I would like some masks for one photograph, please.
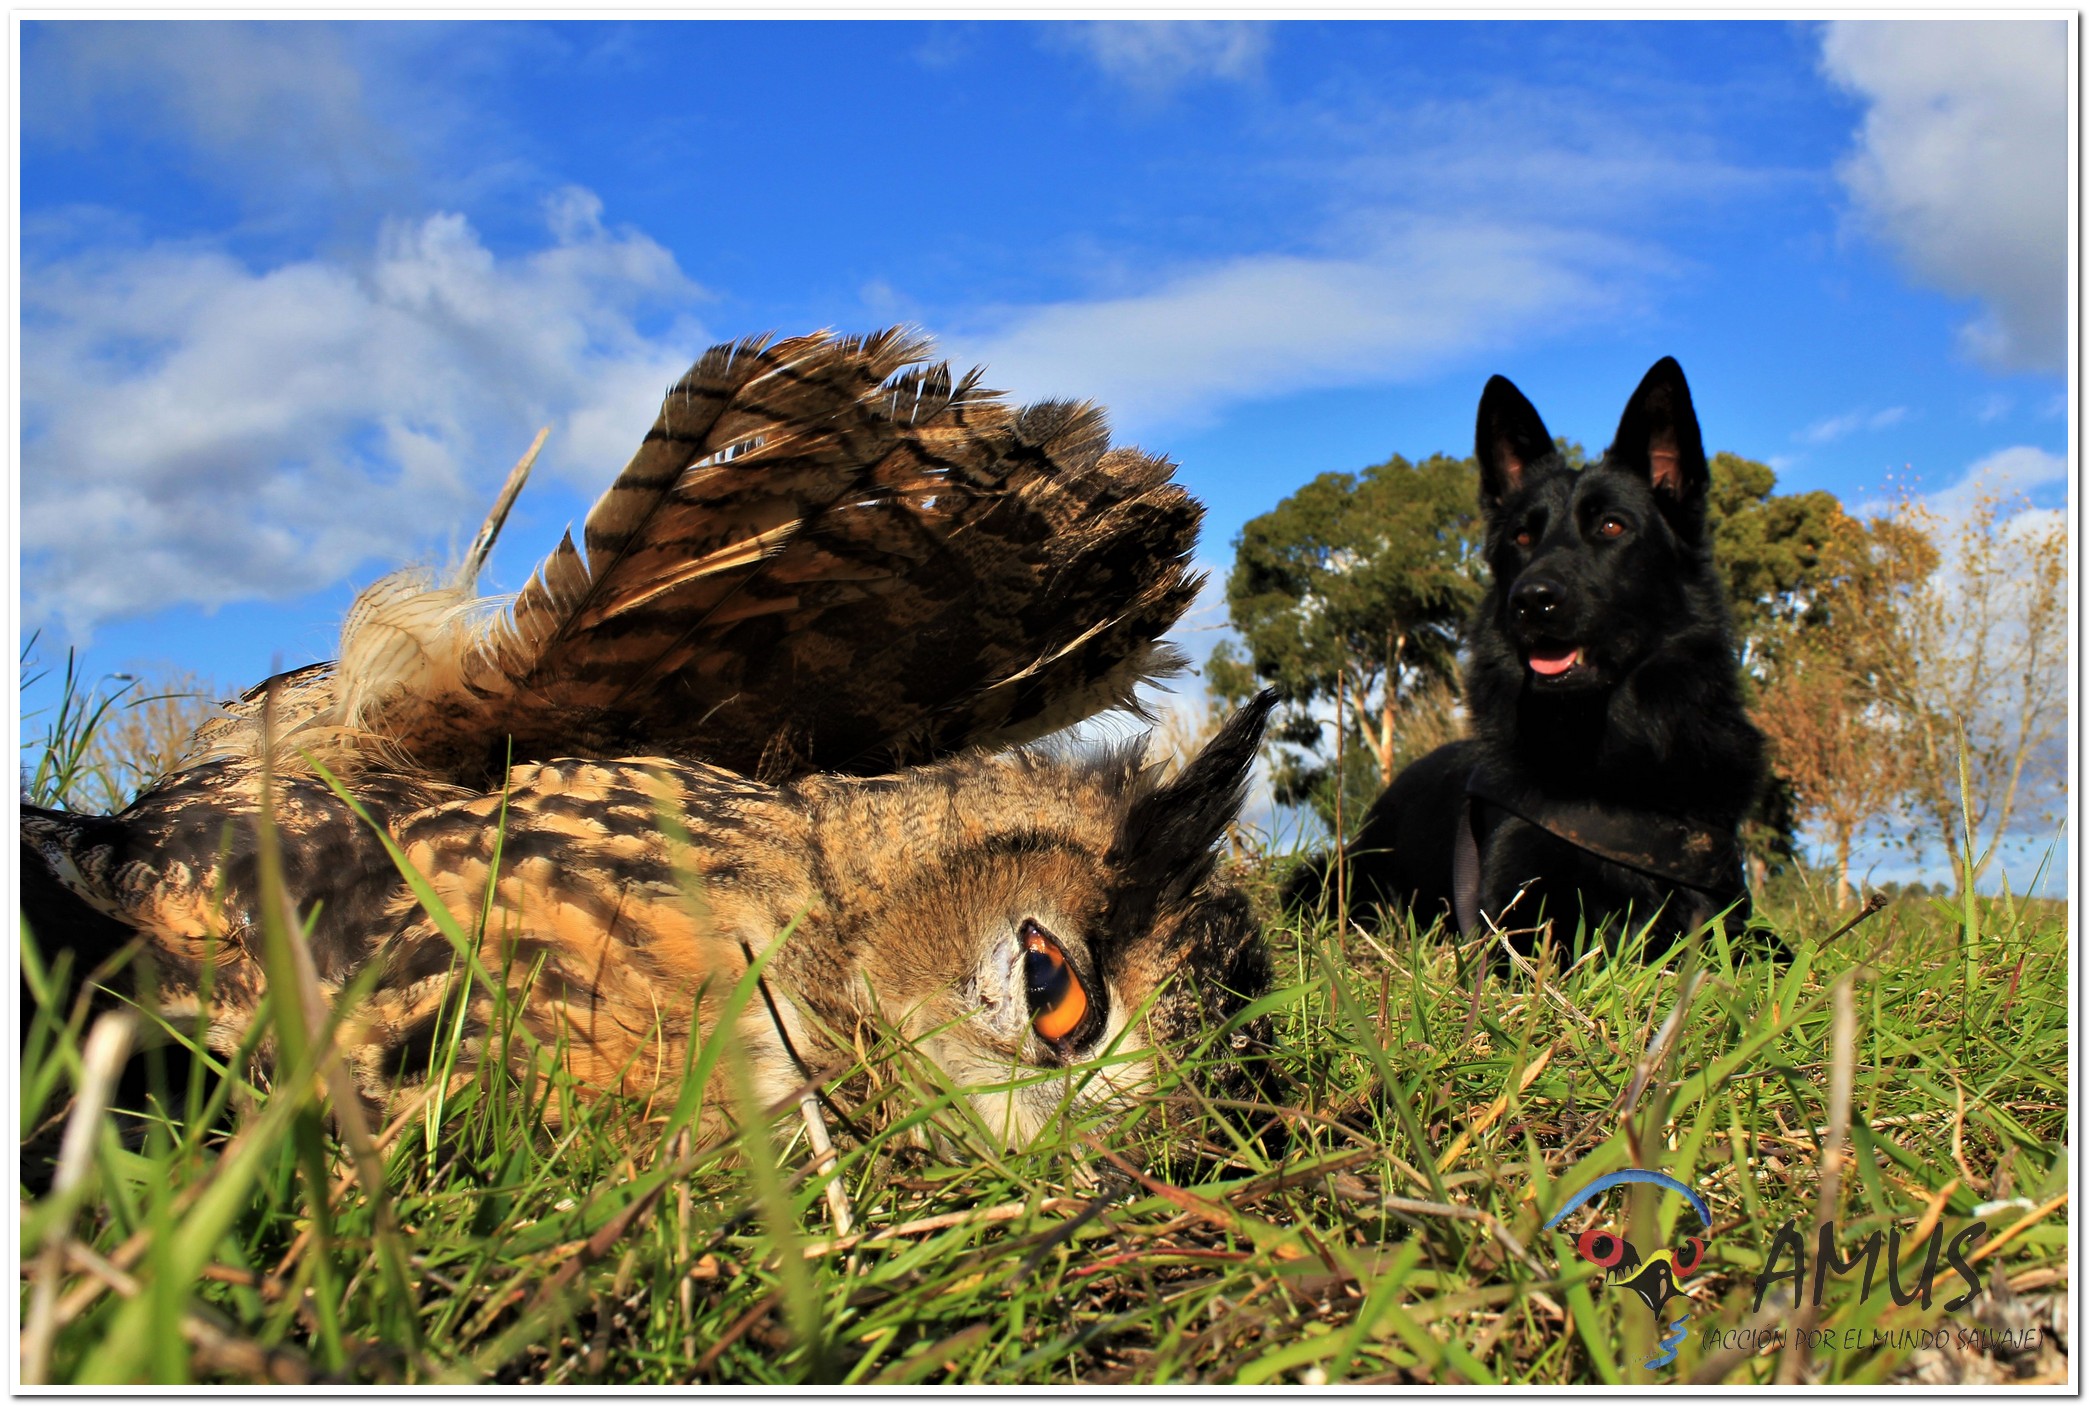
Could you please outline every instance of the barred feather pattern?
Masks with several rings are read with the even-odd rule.
[[[1163,459],[1111,445],[1100,409],[1054,401],[1020,409],[929,358],[927,339],[895,328],[870,335],[743,340],[708,351],[671,390],[639,451],[587,516],[579,547],[568,533],[504,613],[423,575],[399,573],[364,592],[344,629],[341,663],[302,730],[324,761],[351,771],[372,764],[478,785],[512,759],[669,753],[774,782],[817,771],[876,774],[976,747],[1012,747],[1129,700],[1137,683],[1180,667],[1160,638],[1189,605],[1200,583],[1187,569],[1201,513]],[[249,706],[244,726],[219,729],[221,747],[254,730]]]
[[[1214,848],[1237,808],[1270,701],[1240,712],[1189,767],[1164,783],[1131,743],[1071,757],[1039,749],[977,752],[879,778],[817,774],[772,787],[720,768],[657,757],[519,763],[490,791],[380,773],[358,779],[352,802],[322,778],[282,774],[267,780],[281,876],[321,999],[341,1017],[335,1035],[374,1122],[391,1117],[398,1093],[493,1062],[521,1075],[544,1054],[562,1061],[587,1089],[649,1099],[675,1086],[696,1042],[730,1017],[766,1108],[821,1068],[894,1030],[966,1088],[983,1125],[1019,1144],[1076,1103],[1117,1107],[1152,1086],[1158,1049],[1186,1050],[1223,1031],[1233,1052],[1266,1041],[1267,1021],[1238,1023],[1268,982],[1267,961],[1246,895],[1218,870]],[[219,1054],[273,1067],[278,1052],[261,1013],[268,990],[263,833],[252,761],[218,760],[181,770],[113,818],[22,808],[23,869],[39,938],[67,946],[83,971],[139,938],[152,975],[139,1000]],[[1055,934],[1093,1009],[1087,1022],[1048,1047],[1033,1029],[1021,955],[1032,926]],[[771,944],[769,995],[732,1015],[724,996]],[[1253,1096],[1247,1065],[1225,1065],[1210,1091],[1228,1099]],[[714,1124],[731,1091],[715,1085],[705,1098]],[[500,1034],[503,1003],[528,1039]],[[475,934],[462,964],[449,930]],[[1086,1063],[1107,1048],[1107,1073]]]

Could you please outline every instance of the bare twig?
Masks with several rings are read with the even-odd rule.
[[[814,1093],[809,1091],[799,1099],[799,1111],[807,1132],[808,1142],[815,1156],[815,1172],[826,1177],[825,1195],[837,1238],[847,1238],[853,1230],[853,1220],[846,1190],[838,1174],[838,1161],[825,1120]]]
[[[565,1263],[542,1284],[532,1299],[527,1312],[532,1314],[552,1303],[561,1291],[588,1265],[604,1256],[625,1234],[637,1219],[651,1209],[676,1176],[670,1173],[597,1229]]]
[[[701,1376],[709,1372],[726,1350],[752,1329],[783,1302],[783,1291],[779,1288],[764,1296],[745,1312],[716,1339],[695,1365],[695,1375]]]
[[[1888,900],[1882,892],[1874,891],[1868,895],[1859,911],[1840,927],[1821,941],[1821,947],[1825,948],[1886,907]]]
[[[1080,1138],[1087,1146],[1151,1193],[1160,1197],[1184,1212],[1224,1228],[1237,1230],[1241,1228],[1241,1218],[1228,1207],[1152,1177],[1087,1133],[1080,1133]]]
[[[1969,1263],[1977,1263],[1991,1255],[2029,1228],[2067,1203],[2069,1199],[2069,1193],[2064,1192],[2027,1214],[1994,1238],[1981,1246],[1970,1255]]]

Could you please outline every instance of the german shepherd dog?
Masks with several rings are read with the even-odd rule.
[[[1735,933],[1749,911],[1737,831],[1763,782],[1764,742],[1743,709],[1724,584],[1712,561],[1706,518],[1709,470],[1688,386],[1676,361],[1663,358],[1640,382],[1601,461],[1578,472],[1565,465],[1536,409],[1505,377],[1492,377],[1479,403],[1476,440],[1490,585],[1470,626],[1465,688],[1472,735],[1411,763],[1371,807],[1347,853],[1351,906],[1403,905],[1423,924],[1446,911],[1468,937],[1500,927],[1526,952],[1541,914],[1569,944],[1579,922],[1591,940],[1648,927],[1648,956],[1721,912]]]

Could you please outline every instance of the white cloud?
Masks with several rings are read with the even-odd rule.
[[[1828,443],[1859,431],[1873,431],[1897,424],[1907,416],[1906,407],[1895,406],[1874,412],[1858,410],[1823,420],[1800,431],[1796,438],[1807,443]]]
[[[651,336],[639,318],[689,304],[696,291],[667,251],[639,232],[606,229],[593,194],[568,188],[548,203],[549,242],[535,251],[497,258],[458,214],[385,225],[371,256],[354,266],[314,258],[256,271],[212,248],[169,244],[90,250],[24,267],[22,340],[24,609],[31,623],[55,619],[80,639],[100,620],[166,606],[290,596],[331,584],[372,558],[389,564],[475,526],[486,497],[539,424],[555,426],[540,467],[594,492],[635,448],[662,392],[704,342],[691,324]]]
[[[1525,225],[1408,222],[1359,252],[1327,256],[1248,255],[1158,281],[1148,292],[1009,310],[970,336],[950,335],[953,347],[991,367],[995,384],[1022,387],[1025,398],[1053,395],[1093,398],[1109,406],[1118,425],[1134,431],[1200,418],[1223,404],[1324,387],[1364,384],[1434,374],[1446,359],[1558,332],[1598,312],[1614,311],[1627,296],[1622,281],[1648,256],[1611,239]]]
[[[1946,533],[1969,520],[1976,505],[1986,502],[1995,506],[1997,520],[2016,530],[2029,530],[2050,522],[2064,522],[2065,513],[2051,508],[2025,507],[2041,489],[2069,482],[2068,461],[2064,456],[2034,446],[2022,445],[1995,450],[1969,466],[1958,478],[1943,488],[1915,494],[1917,485],[1903,482],[1902,488],[1914,496],[1920,507],[1936,517]],[[1882,495],[1859,502],[1849,510],[1858,517],[1872,517],[1892,510],[1898,499]]]
[[[1197,79],[1248,80],[1260,76],[1270,40],[1269,25],[1259,22],[1192,20],[1104,20],[1053,24],[1046,32],[1055,42],[1083,53],[1111,77],[1149,94],[1162,94]]]
[[[1980,299],[1983,312],[1960,330],[1966,349],[1995,368],[2055,370],[2065,365],[2067,320],[2068,48],[2064,21],[1853,21],[1831,23],[1824,32],[1822,62],[1829,77],[1870,101],[1855,151],[1840,170],[1864,222],[1899,251],[1916,277],[1948,293]]]
[[[1948,523],[1967,519],[1975,505],[1984,499],[1996,504],[2003,520],[2034,513],[2051,516],[2051,509],[2018,510],[2021,503],[2038,489],[2067,481],[2067,460],[2062,456],[2031,446],[2015,446],[1996,451],[1973,464],[1958,481],[1946,488],[1923,496],[1925,505]]]
[[[279,208],[292,192],[376,200],[378,191],[413,178],[415,140],[426,135],[432,113],[421,103],[411,125],[380,121],[373,112],[371,88],[386,70],[357,52],[368,45],[421,41],[418,30],[395,26],[342,27],[318,23],[148,22],[73,21],[25,25],[34,46],[23,66],[25,86],[22,116],[26,133],[46,143],[90,145],[113,122],[183,138],[179,152]]]

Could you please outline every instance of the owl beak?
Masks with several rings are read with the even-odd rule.
[[[1674,1256],[1672,1250],[1664,1248],[1651,1255],[1630,1278],[1618,1281],[1621,1286],[1630,1290],[1646,1302],[1651,1310],[1657,1313],[1669,1299],[1681,1296],[1674,1270]]]

